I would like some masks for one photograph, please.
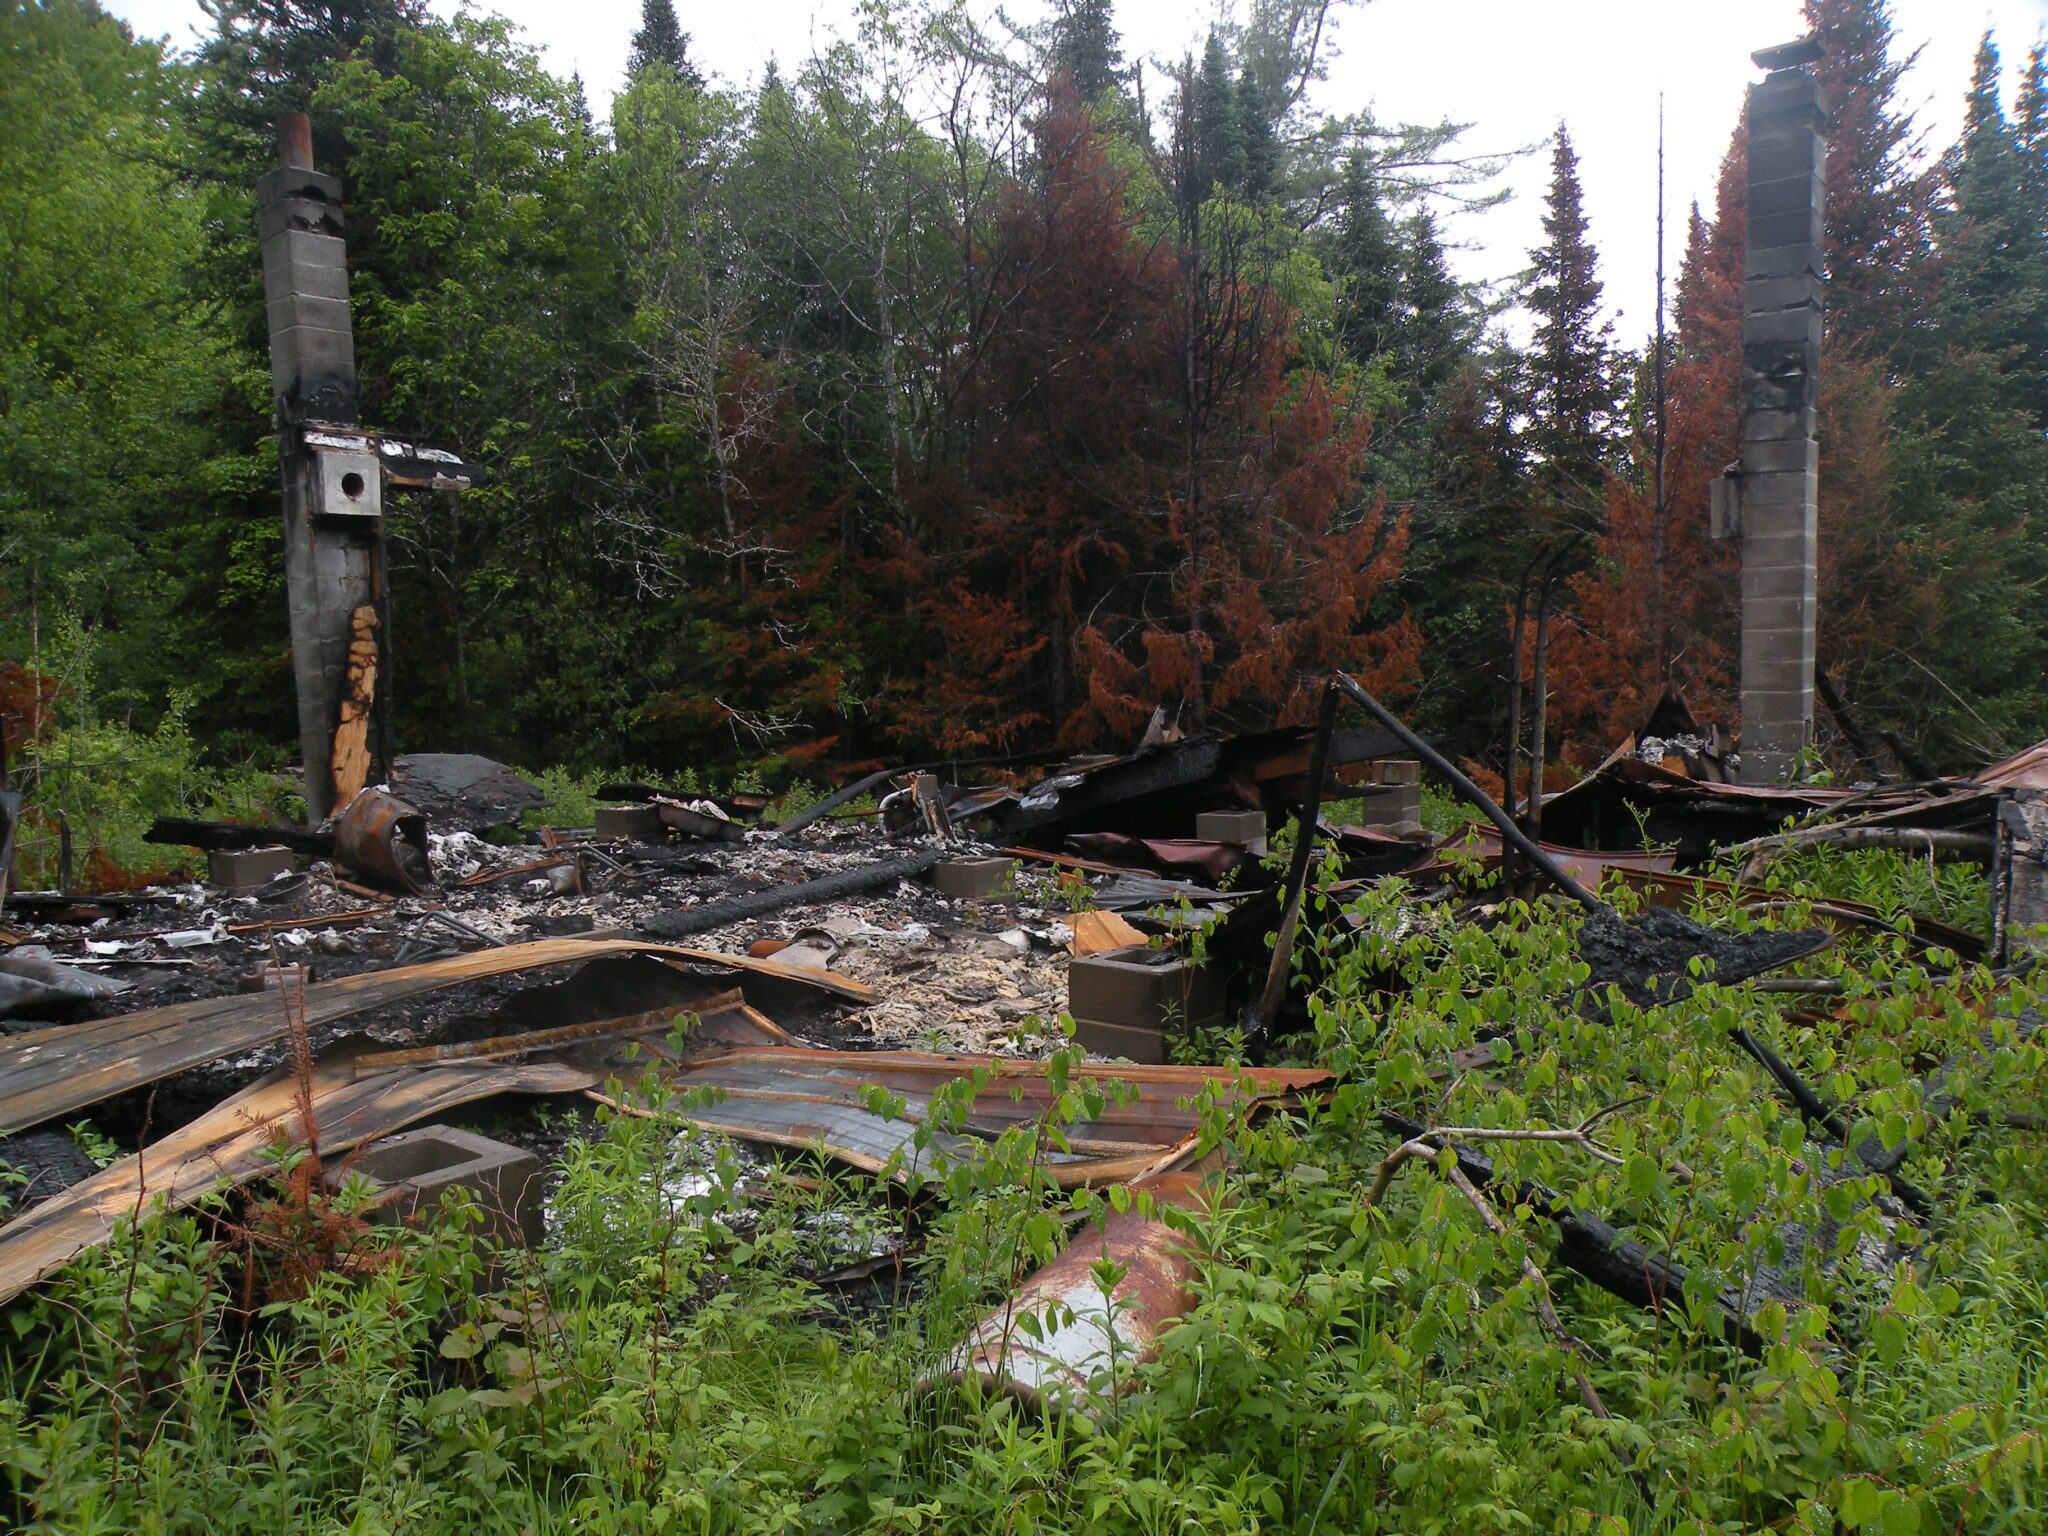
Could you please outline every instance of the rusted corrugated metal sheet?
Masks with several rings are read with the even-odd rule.
[[[1982,786],[2005,789],[2024,788],[2048,790],[2048,740],[2044,740],[2012,757],[1978,772],[1973,781]]]
[[[273,992],[216,997],[141,1011],[99,1021],[33,1031],[10,1038],[0,1059],[0,1135],[16,1131],[194,1066],[253,1049],[284,1037],[289,1023],[284,1002]],[[469,982],[615,955],[644,954],[795,982],[844,1000],[865,1004],[875,1000],[871,989],[846,978],[766,960],[628,939],[548,939],[342,978],[305,989],[303,1011],[306,1026],[316,1027],[426,993]]]
[[[275,1167],[274,1147],[304,1145],[298,1080],[283,1070],[238,1093],[171,1135],[77,1183],[0,1228],[0,1302],[7,1301],[87,1250],[107,1241],[117,1223],[159,1204],[180,1208],[214,1191],[245,1182]],[[586,1089],[595,1081],[591,1072],[558,1062],[468,1063],[427,1067],[398,1066],[357,1078],[350,1055],[340,1054],[312,1070],[310,1100],[323,1154],[337,1154],[466,1103],[508,1092],[559,1094]]]
[[[763,1144],[818,1152],[875,1173],[893,1166],[900,1178],[919,1154],[913,1143],[937,1093],[971,1074],[987,1073],[987,1082],[957,1128],[934,1132],[924,1153],[926,1172],[938,1161],[973,1157],[989,1142],[1013,1127],[1047,1121],[1056,1097],[1043,1063],[1020,1059],[910,1052],[853,1052],[772,1045],[715,1052],[674,1061],[670,1070],[674,1088],[693,1091],[675,1110],[690,1123]],[[1326,1072],[1120,1065],[1090,1069],[1085,1075],[1129,1091],[1108,1094],[1099,1116],[1058,1126],[1072,1150],[1045,1154],[1046,1172],[1064,1188],[1120,1182],[1153,1170],[1163,1153],[1182,1144],[1201,1128],[1198,1099],[1207,1088],[1219,1089],[1236,1110],[1291,1100],[1301,1092],[1329,1083]],[[631,1076],[612,1046],[578,1054],[577,1061]],[[868,1107],[878,1087],[901,1102],[896,1119],[876,1114]]]

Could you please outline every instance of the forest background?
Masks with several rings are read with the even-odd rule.
[[[1734,724],[1738,549],[1707,540],[1708,481],[1735,457],[1745,146],[1734,128],[1714,207],[1672,210],[1686,231],[1662,353],[1616,345],[1566,129],[1554,137],[1543,241],[1523,282],[1481,291],[1454,280],[1436,217],[1453,200],[1484,199],[1493,164],[1465,148],[1466,123],[1390,124],[1310,107],[1337,18],[1327,0],[1254,0],[1150,93],[1123,53],[1110,0],[1069,0],[1036,29],[955,0],[865,0],[841,37],[741,93],[701,74],[670,0],[650,0],[607,125],[498,18],[430,15],[416,0],[207,0],[214,32],[173,57],[84,0],[0,0],[0,702],[13,756],[54,729],[185,733],[209,763],[273,767],[296,755],[255,194],[283,111],[311,114],[317,164],[343,177],[365,423],[460,449],[481,471],[470,493],[390,498],[397,730],[403,748],[479,750],[523,765],[757,767],[793,775],[871,759],[1130,745],[1158,703],[1186,731],[1301,719],[1313,673],[1346,667],[1463,758],[1503,761],[1515,595],[1535,556],[1565,550],[1548,737],[1567,762],[1597,762],[1672,681],[1702,715]],[[2037,38],[2009,102],[1987,34],[1957,143],[1930,147],[1899,94],[1906,61],[1885,0],[1808,0],[1833,110],[1822,430],[1820,666],[1865,722],[1958,769],[2039,738],[2048,708],[2048,61]]]

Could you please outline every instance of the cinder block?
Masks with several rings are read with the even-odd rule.
[[[282,330],[297,327],[330,330],[348,329],[352,323],[351,311],[346,294],[336,298],[302,291],[295,283],[292,294],[267,302],[266,311],[270,330]]]
[[[230,895],[248,894],[277,876],[293,871],[297,866],[296,857],[289,848],[272,846],[242,850],[216,850],[209,853],[209,883],[222,887]]]
[[[1741,592],[1744,603],[1781,599],[1810,600],[1814,591],[1814,576],[1812,568],[1795,565],[1778,565],[1755,569],[1745,568],[1741,575]]]
[[[1800,343],[1816,348],[1821,344],[1823,323],[1822,311],[1818,307],[1803,306],[1790,308],[1753,309],[1745,313],[1742,323],[1742,338],[1745,343]]]
[[[1753,245],[1745,252],[1745,277],[1749,280],[1792,276],[1804,273],[1819,274],[1821,256],[1811,242],[1798,242],[1774,247]]]
[[[1746,282],[1743,294],[1744,312],[1753,314],[1784,310],[1821,310],[1823,303],[1823,284],[1818,275],[1810,271],[1784,277],[1760,278]]]
[[[1222,985],[1218,976],[1172,952],[1139,945],[1073,959],[1069,969],[1069,1011],[1074,1017],[1130,1029],[1184,1029],[1221,1021],[1223,1011]]]
[[[615,807],[599,807],[595,813],[594,838],[599,841],[658,840],[665,838],[666,830],[655,805],[647,803]]]
[[[1818,135],[1795,135],[1774,142],[1763,148],[1750,144],[1747,156],[1747,175],[1760,182],[1768,182],[1796,176],[1823,173],[1825,168],[1825,141]]]
[[[1165,1030],[1158,1027],[1129,1026],[1106,1023],[1076,1016],[1076,1042],[1093,1054],[1127,1059],[1141,1065],[1163,1064],[1167,1058]]]
[[[1810,408],[1797,410],[1748,412],[1742,422],[1741,436],[1744,442],[1797,440],[1814,437],[1817,431],[1817,412]]]
[[[462,1129],[437,1124],[370,1143],[328,1171],[331,1184],[354,1172],[376,1183],[378,1218],[415,1225],[437,1211],[446,1192],[459,1188],[470,1194],[485,1217],[482,1233],[504,1245],[537,1248],[544,1240],[541,1162],[533,1153]]]
[[[1758,181],[1752,176],[1747,185],[1746,204],[1751,218],[1820,206],[1823,193],[1823,182],[1821,176],[1810,172],[1767,181]]]
[[[942,861],[932,867],[932,884],[940,894],[956,900],[986,900],[996,897],[1012,887],[1017,864],[1014,858],[988,857],[986,858]]]
[[[1788,471],[1772,471],[1753,475],[1745,475],[1742,496],[1746,516],[1759,509],[1777,506],[1801,507],[1818,500],[1818,472]]]
[[[1749,235],[1759,249],[1798,244],[1820,245],[1824,237],[1822,214],[1818,207],[1805,207],[1781,213],[1769,214],[1750,220]]]
[[[307,198],[327,204],[338,205],[343,202],[343,183],[334,174],[297,166],[280,166],[264,173],[256,180],[256,192],[259,205],[287,198]]]
[[[1255,810],[1225,810],[1199,813],[1196,819],[1196,839],[1246,847],[1256,854],[1263,854],[1266,849],[1267,820],[1263,812]]]
[[[2008,804],[2000,815],[2011,845],[2009,890],[2004,918],[2010,948],[2019,955],[2048,953],[2048,856],[2048,790],[2019,788],[2007,792]]]
[[[1382,786],[1382,792],[1362,797],[1357,820],[1359,825],[1402,837],[1421,836],[1421,796],[1419,783],[1396,783]]]
[[[1826,100],[1825,89],[1817,78],[1801,70],[1776,71],[1748,88],[1747,108],[1751,117],[1794,109],[1824,112]]]
[[[271,334],[272,369],[307,376],[330,372],[354,374],[355,365],[352,337],[347,331],[305,326],[295,326]]]
[[[1809,437],[1785,440],[1747,443],[1743,445],[1741,461],[1745,476],[1779,473],[1805,474],[1818,471],[1818,444]]]
[[[1369,765],[1369,782],[1382,785],[1419,786],[1421,782],[1421,764],[1418,759],[1374,759]]]

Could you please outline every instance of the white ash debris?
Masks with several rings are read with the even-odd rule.
[[[236,991],[255,968],[272,959],[317,960],[318,980],[541,937],[638,932],[649,919],[752,892],[764,892],[902,857],[924,844],[888,839],[874,826],[824,823],[787,839],[752,837],[740,842],[566,843],[556,848],[495,843],[466,832],[430,833],[431,858],[442,889],[425,897],[379,897],[351,888],[327,861],[315,861],[278,892],[232,900],[199,884],[157,889],[154,901],[84,925],[47,924],[37,932],[57,953],[138,983],[122,1007]],[[985,902],[948,899],[921,882],[905,882],[843,902],[798,906],[690,936],[689,947],[735,954],[788,945],[787,963],[817,965],[874,987],[878,1001],[818,1026],[820,1043],[1042,1056],[1059,1038],[1056,1019],[1066,1009],[1069,930],[1063,891],[1054,871],[1026,864],[1002,896]],[[963,841],[961,858],[1000,853]],[[173,973],[162,967],[173,956],[190,962]]]

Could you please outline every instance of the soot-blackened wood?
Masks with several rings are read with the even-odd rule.
[[[179,818],[158,818],[144,835],[145,843],[196,848],[206,851],[234,851],[280,845],[311,857],[332,858],[334,851],[333,834],[273,826],[259,826]]]
[[[922,874],[942,858],[944,850],[934,848],[914,855],[830,874],[813,880],[794,882],[708,902],[679,912],[656,915],[640,924],[641,929],[656,938],[673,939],[771,915],[794,907],[824,904],[885,887]]]
[[[1287,884],[1287,893],[1276,931],[1267,977],[1254,1013],[1246,1021],[1246,1034],[1253,1040],[1261,1039],[1278,1013],[1283,1000],[1292,957],[1292,947],[1318,830],[1320,808],[1338,705],[1337,689],[1325,684],[1311,753],[1308,784]]]
[[[1611,1294],[1640,1308],[1660,1312],[1670,1300],[1682,1297],[1688,1271],[1676,1261],[1627,1238],[1599,1218],[1573,1208],[1559,1193],[1532,1181],[1500,1181],[1490,1158],[1454,1143],[1450,1146],[1462,1171],[1477,1187],[1497,1189],[1511,1204],[1526,1205],[1557,1227],[1561,1239],[1555,1251],[1557,1260]],[[1752,1356],[1761,1356],[1764,1342],[1727,1298],[1722,1299],[1723,1337]],[[1404,1142],[1427,1136],[1428,1128],[1388,1110],[1378,1114],[1383,1129]]]
[[[1734,1041],[1771,1076],[1809,1125],[1836,1144],[1853,1148],[1866,1168],[1885,1177],[1895,1197],[1924,1221],[1932,1216],[1932,1199],[1896,1172],[1904,1154],[1904,1143],[1896,1153],[1888,1153],[1871,1137],[1858,1146],[1851,1143],[1848,1126],[1820,1098],[1817,1092],[1777,1053],[1745,1027],[1736,1026]]]

